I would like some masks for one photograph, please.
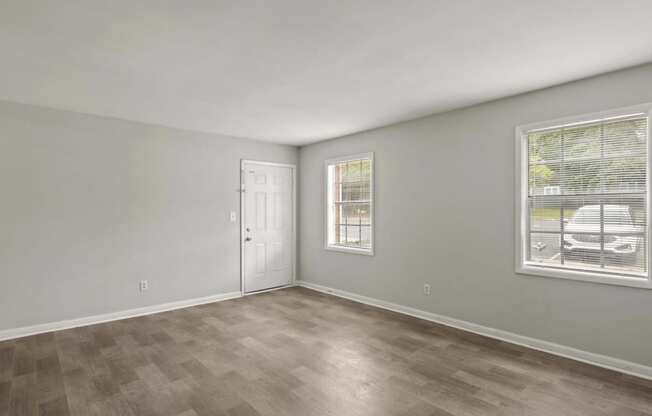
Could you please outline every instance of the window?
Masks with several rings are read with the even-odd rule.
[[[649,186],[649,133],[650,105],[605,113],[521,127],[517,128],[517,190],[520,194],[517,205],[516,250],[517,272],[522,273],[640,287],[651,288],[649,268],[649,212],[648,208]]]
[[[372,255],[373,251],[373,153],[358,155],[330,160],[326,161],[326,233],[325,249]]]

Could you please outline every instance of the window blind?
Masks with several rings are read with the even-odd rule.
[[[648,120],[645,115],[628,116],[527,132],[527,236],[526,260],[531,264],[549,267],[638,277],[646,275],[648,266],[647,203]]]

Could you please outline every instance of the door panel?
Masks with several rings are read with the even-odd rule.
[[[254,210],[255,208],[255,218],[256,230],[264,231],[266,228],[267,206],[267,194],[264,192],[256,192],[255,195],[256,200]]]
[[[244,196],[243,237],[244,292],[251,292],[286,285],[292,282],[293,265],[293,180],[291,168],[246,162],[243,168]]]
[[[255,243],[256,250],[255,257],[256,266],[255,271],[257,275],[264,274],[266,271],[266,248],[265,244],[261,243]]]

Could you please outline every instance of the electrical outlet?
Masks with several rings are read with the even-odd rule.
[[[425,283],[423,287],[423,292],[426,296],[430,296],[431,292],[431,288],[430,284]]]
[[[141,292],[147,291],[149,289],[149,285],[147,280],[141,280],[139,286]]]

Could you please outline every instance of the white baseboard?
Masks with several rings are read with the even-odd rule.
[[[97,315],[74,319],[48,323],[5,330],[0,330],[0,341],[23,337],[43,333],[91,325],[123,319],[147,315],[194,306],[237,298],[242,296],[241,292],[231,292],[204,297],[166,303]]]
[[[505,331],[413,308],[365,296],[304,281],[297,281],[297,285],[354,301],[434,322],[462,330],[537,350],[630,375],[652,380],[652,367],[639,364],[608,356],[593,353],[566,346]]]

